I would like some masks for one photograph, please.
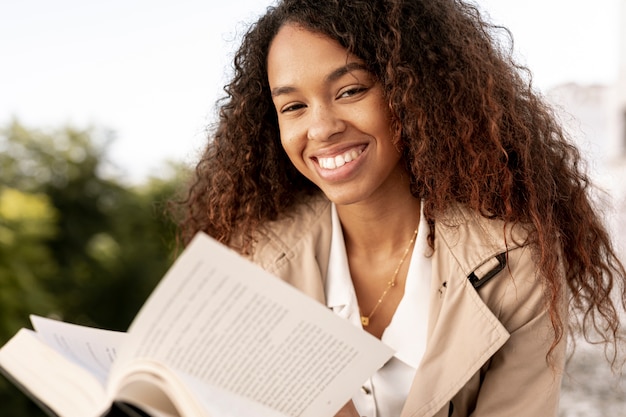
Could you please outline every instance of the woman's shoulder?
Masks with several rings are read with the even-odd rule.
[[[461,272],[461,277],[483,293],[486,287],[488,292],[496,288],[505,289],[492,281],[502,282],[502,273],[511,273],[518,267],[523,267],[525,276],[532,275],[535,267],[532,255],[532,245],[529,245],[529,238],[530,226],[521,223],[511,224],[499,219],[491,218],[461,205],[457,205],[448,209],[445,214],[435,221],[435,259],[442,263],[454,263]],[[535,277],[530,277],[530,281],[535,281]]]
[[[305,233],[308,228],[320,220],[326,214],[330,214],[331,202],[322,194],[314,194],[303,198],[299,202],[283,213],[275,220],[265,222],[259,228],[259,234],[269,236],[276,235],[284,237],[296,237],[300,234]]]
[[[464,247],[476,247],[477,245],[494,254],[505,252],[511,249],[527,245],[529,236],[532,229],[529,224],[506,222],[500,219],[487,216],[462,204],[457,204],[450,207],[440,216],[435,220],[435,237],[443,241],[451,250],[460,249]]]
[[[533,317],[545,311],[544,293],[534,256],[533,245],[529,244],[530,226],[522,223],[512,224],[496,219],[487,217],[478,212],[462,206],[456,206],[448,211],[445,218],[435,223],[436,243],[436,251],[440,262],[454,262],[462,272],[460,279],[474,286],[483,300],[510,332],[521,326]]]
[[[282,256],[293,252],[303,244],[312,244],[326,236],[329,240],[331,227],[331,202],[320,193],[304,198],[289,210],[281,215],[275,220],[265,222],[259,227],[254,236],[254,244],[252,259],[263,264],[265,259],[271,259],[276,256]]]

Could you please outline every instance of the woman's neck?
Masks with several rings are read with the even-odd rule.
[[[341,206],[337,206],[337,212],[342,226],[346,248],[349,254],[359,254],[359,256],[391,256],[404,249],[418,225],[420,217],[420,200],[409,194],[384,201]]]

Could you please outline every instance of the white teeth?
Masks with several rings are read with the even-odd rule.
[[[356,159],[362,153],[362,149],[353,149],[343,154],[328,158],[318,158],[318,162],[320,166],[325,169],[330,169],[330,170],[338,168]]]

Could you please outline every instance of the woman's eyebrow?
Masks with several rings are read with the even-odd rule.
[[[345,65],[336,69],[329,74],[326,78],[326,82],[332,82],[353,71],[357,70],[361,70],[368,71],[367,67],[363,64],[359,62],[350,62]]]
[[[293,92],[296,91],[296,87],[287,86],[283,86],[285,87],[277,87],[271,90],[271,96],[274,97],[284,94],[288,94]]]
[[[363,64],[358,62],[350,62],[334,70],[324,78],[327,83],[334,82],[345,75],[353,71],[357,70],[361,70],[368,71],[367,67]],[[284,94],[288,94],[296,91],[296,88],[291,86],[281,86],[275,88],[271,90],[271,96],[274,97]]]

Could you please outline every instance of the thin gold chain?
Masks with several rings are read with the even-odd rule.
[[[369,325],[370,320],[381,304],[383,300],[387,294],[396,284],[396,282],[399,271],[405,260],[411,247],[415,240],[418,232],[418,228],[416,228],[402,256],[398,265],[395,270],[393,275],[390,281],[388,281],[387,286],[381,295],[378,299],[376,304],[368,315],[360,315],[362,325],[365,327]]]

